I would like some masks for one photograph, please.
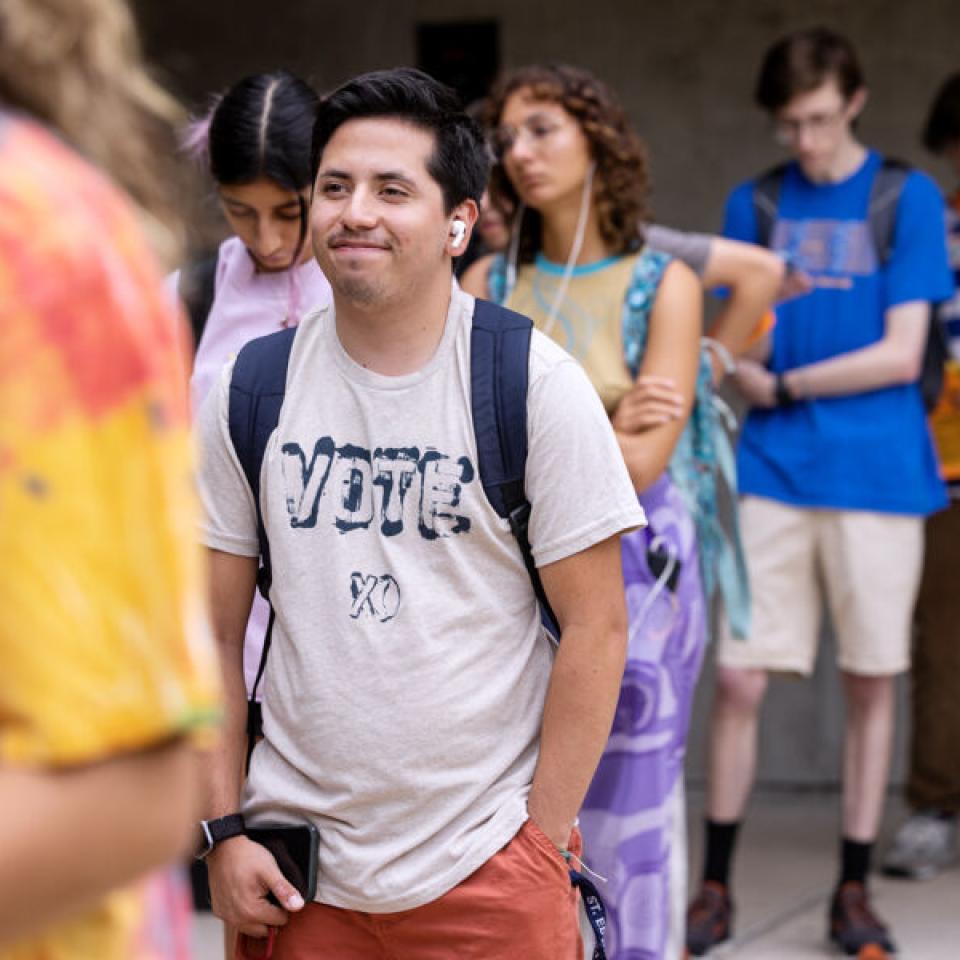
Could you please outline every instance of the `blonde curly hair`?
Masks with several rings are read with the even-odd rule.
[[[52,128],[129,194],[143,214],[149,236],[162,259],[172,266],[182,255],[183,227],[175,201],[179,177],[176,161],[176,129],[185,119],[178,102],[152,79],[143,65],[138,37],[131,12],[123,0],[0,0],[0,102],[26,112]]]

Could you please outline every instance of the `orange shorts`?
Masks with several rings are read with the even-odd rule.
[[[583,953],[578,926],[578,893],[571,887],[568,865],[556,847],[529,819],[506,846],[456,887],[434,901],[410,910],[387,914],[371,914],[313,902],[291,916],[287,924],[278,930],[272,948],[272,960],[447,960],[453,957],[491,960],[579,960]],[[237,958],[266,956],[265,943],[240,937],[247,945],[238,945]],[[578,830],[571,835],[570,850],[579,855],[582,844]]]

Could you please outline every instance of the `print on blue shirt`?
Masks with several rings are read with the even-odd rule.
[[[771,239],[771,248],[782,255],[793,267],[810,274],[816,283],[816,274],[826,274],[843,279],[843,288],[852,288],[851,275],[869,276],[878,270],[878,260],[868,223],[861,220],[811,220],[779,218],[776,222]]]
[[[332,437],[324,436],[315,441],[309,458],[300,444],[291,441],[281,445],[282,472],[291,529],[313,529],[326,516],[341,534],[369,529],[376,517],[379,531],[385,537],[397,536],[404,531],[405,507],[415,482],[419,488],[417,507],[417,530],[427,541],[471,531],[471,519],[456,510],[461,504],[463,487],[475,480],[476,470],[467,456],[454,458],[430,447],[422,453],[415,447],[375,448],[372,453],[366,448],[352,444],[337,445]]]

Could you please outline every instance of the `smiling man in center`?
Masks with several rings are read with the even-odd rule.
[[[223,836],[222,819],[241,813],[247,821],[313,822],[321,833],[316,901],[305,906],[266,851],[240,834],[221,840],[208,855],[214,910],[249,939],[275,934],[274,959],[438,960],[455,956],[554,960],[578,956],[577,897],[568,875],[568,858],[580,848],[574,821],[610,730],[627,645],[618,535],[645,523],[607,418],[585,374],[564,351],[534,331],[530,339],[526,404],[526,492],[533,559],[562,635],[556,651],[545,638],[536,596],[517,541],[483,490],[474,421],[471,355],[475,301],[452,280],[452,258],[465,250],[488,174],[482,135],[450,91],[418,71],[403,69],[364,75],[337,89],[320,106],[314,133],[315,190],[311,218],[314,252],[334,291],[333,306],[309,315],[291,336],[283,403],[253,491],[230,439],[230,366],[201,415],[203,538],[211,551],[215,627],[223,655],[230,722],[210,774],[208,835]],[[273,643],[266,669],[263,733],[243,783],[244,695],[240,653],[260,555],[258,505],[272,560]]]

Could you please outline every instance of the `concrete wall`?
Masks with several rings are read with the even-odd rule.
[[[655,181],[654,207],[661,220],[688,228],[719,230],[724,197],[733,184],[779,159],[764,117],[751,105],[752,87],[761,54],[782,32],[821,21],[848,32],[860,49],[872,95],[860,130],[867,141],[916,163],[929,165],[916,140],[928,104],[943,75],[960,67],[960,0],[732,0],[593,0],[586,2],[528,0],[356,0],[352,3],[286,0],[269,3],[238,0],[135,0],[148,49],[175,90],[193,104],[246,73],[283,65],[303,74],[323,90],[360,71],[415,62],[415,27],[422,22],[498,19],[503,66],[549,59],[577,62],[591,68],[619,90],[631,116],[650,144]],[[813,684],[774,683],[764,719],[759,776],[767,783],[835,783],[840,767],[841,699],[837,674],[825,657]],[[704,766],[705,707],[710,688],[709,668],[698,705],[690,759],[691,779],[702,779]],[[902,771],[902,745],[895,773]]]
[[[912,161],[926,163],[917,143],[917,132],[928,102],[944,73],[959,68],[960,2],[951,0],[765,0],[592,0],[588,3],[565,0],[355,0],[351,3],[322,0],[256,0],[134,0],[149,50],[175,88],[191,102],[249,72],[287,65],[325,89],[360,71],[415,62],[415,26],[419,22],[495,19],[500,23],[502,62],[506,66],[547,59],[579,62],[598,73],[619,91],[633,119],[649,142],[654,162],[656,212],[662,220],[691,228],[718,229],[725,194],[734,183],[778,158],[763,116],[751,104],[752,86],[761,53],[781,32],[822,21],[850,33],[860,50],[873,96],[861,129],[867,140]]]

